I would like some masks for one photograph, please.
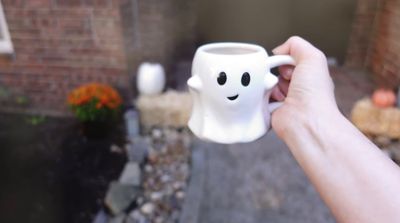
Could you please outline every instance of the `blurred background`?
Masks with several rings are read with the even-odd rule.
[[[197,47],[205,43],[227,41],[249,42],[263,46],[268,52],[294,35],[302,36],[327,54],[331,73],[336,85],[336,95],[341,111],[395,161],[399,160],[400,121],[398,87],[400,83],[400,31],[400,0],[296,0],[201,0],[1,0],[0,17],[0,222],[7,222],[293,222],[334,222],[332,217],[282,143],[273,134],[251,144],[227,148],[205,143],[191,143],[195,139],[185,127],[191,108],[191,98],[187,91],[186,80],[191,76],[191,61]],[[265,151],[266,140],[274,147]],[[210,199],[199,199],[205,194],[210,194]]]

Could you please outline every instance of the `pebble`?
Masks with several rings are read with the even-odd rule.
[[[162,131],[160,129],[156,128],[152,130],[152,137],[155,139],[161,139],[162,135]]]
[[[154,204],[150,203],[145,203],[140,209],[143,214],[150,215],[154,212],[155,207]]]
[[[182,199],[180,200],[184,199],[185,195],[185,192],[181,191],[177,191],[179,192],[176,192],[175,196],[177,197],[175,198]]]
[[[165,222],[163,217],[159,216],[157,217],[156,218],[154,222],[157,223],[164,223]]]
[[[113,153],[122,154],[123,153],[123,149],[122,149],[118,146],[114,144],[112,144],[110,148],[110,151]]]
[[[173,189],[176,190],[182,189],[184,187],[184,183],[183,182],[175,181],[172,185]]]
[[[129,162],[127,163],[126,163],[121,175],[119,179],[119,182],[123,184],[127,184],[136,186],[140,186],[141,182],[141,171],[138,163],[134,162]]]
[[[159,192],[155,192],[151,193],[150,198],[150,199],[154,201],[158,201],[162,199],[164,195],[162,192],[158,191]]]
[[[149,173],[153,171],[153,167],[150,165],[145,165],[144,169],[145,171],[145,172]]]
[[[171,177],[170,176],[165,174],[166,175],[162,175],[161,177],[161,181],[164,183],[171,181]]]
[[[129,214],[130,223],[167,223],[178,222],[185,195],[185,191],[186,185],[189,175],[190,168],[189,163],[190,156],[189,145],[191,141],[191,135],[186,131],[180,131],[170,128],[165,128],[161,129],[155,128],[150,133],[146,147],[147,163],[143,166],[142,179],[143,192],[136,200],[137,208]]]

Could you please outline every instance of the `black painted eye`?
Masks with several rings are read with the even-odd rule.
[[[217,80],[218,84],[220,85],[224,85],[226,83],[227,77],[225,72],[220,72],[218,77]]]
[[[244,72],[246,73],[243,73],[241,80],[241,82],[243,86],[248,86],[250,82],[250,74],[248,72]]]

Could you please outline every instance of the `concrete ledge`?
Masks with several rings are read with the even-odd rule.
[[[204,197],[203,191],[205,176],[205,150],[204,145],[208,144],[202,143],[198,140],[192,143],[191,165],[192,163],[191,175],[186,193],[187,194],[183,205],[182,212],[180,218],[180,223],[197,223],[198,221],[200,208],[203,195]]]

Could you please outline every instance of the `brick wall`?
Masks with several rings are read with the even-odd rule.
[[[61,115],[66,114],[65,97],[71,89],[83,83],[95,81],[104,82],[116,87],[127,98],[132,97],[132,79],[139,62],[146,60],[160,61],[169,66],[177,55],[179,44],[185,42],[184,35],[180,31],[188,32],[192,25],[184,27],[185,18],[189,21],[194,21],[194,17],[178,11],[179,7],[174,8],[173,4],[186,2],[183,0],[2,0],[16,54],[10,57],[4,56],[0,57],[0,86],[5,86],[18,94],[27,95],[29,100],[29,107],[19,107],[11,103],[1,105],[2,110],[39,112],[48,114]],[[189,8],[183,4],[179,6]]]
[[[195,51],[196,23],[195,6],[196,8],[196,0],[124,0],[122,6],[122,15],[124,23],[124,34],[129,65],[129,69],[131,73],[135,73],[138,65],[143,61],[160,62],[165,66],[167,74],[167,84],[173,87],[177,78],[182,78],[173,74],[174,63],[181,57],[192,57]]]
[[[382,86],[395,88],[400,85],[400,9],[400,0],[358,0],[358,8],[353,26],[353,30],[347,55],[346,65],[352,67],[358,67],[365,68],[372,72],[375,80],[378,86]]]

